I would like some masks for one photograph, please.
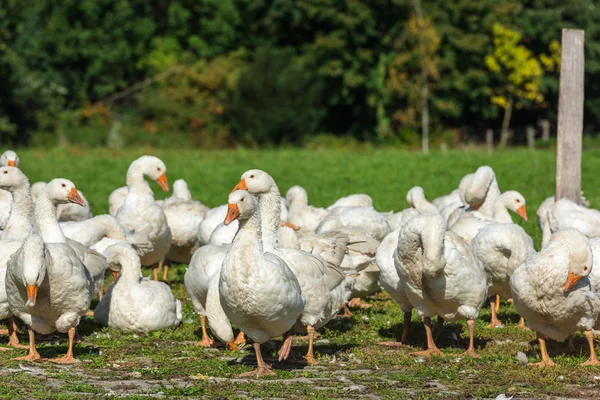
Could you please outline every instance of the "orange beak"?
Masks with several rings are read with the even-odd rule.
[[[163,173],[156,181],[157,183],[165,193],[169,191],[169,187],[166,173]]]
[[[116,281],[119,276],[119,272],[117,271],[111,271],[111,276],[112,274],[113,280],[115,280]]]
[[[8,166],[16,167],[16,160],[8,160]]]
[[[523,204],[522,206],[518,208],[516,212],[520,216],[526,221],[528,220],[525,206]]]
[[[230,350],[235,351],[239,350],[234,338],[230,341],[226,343],[227,347]]]
[[[236,191],[237,190],[247,190],[247,186],[245,180],[243,179],[241,179],[237,185],[233,188],[232,192]]]
[[[75,188],[72,188],[68,196],[68,198],[69,202],[77,204],[83,207],[85,206],[85,203]]]
[[[570,272],[569,271],[567,279],[563,287],[564,292],[566,292],[576,285],[577,283],[582,277],[571,272]]]
[[[297,231],[301,229],[300,227],[290,223],[286,221],[282,221],[280,224],[281,227],[288,227],[294,230],[295,231]]]
[[[32,307],[35,306],[37,297],[38,290],[38,286],[36,285],[27,285],[26,287],[28,299],[26,306]]]
[[[228,204],[228,209],[226,217],[224,221],[224,225],[226,226],[228,225],[239,217],[240,213],[239,207],[235,204]]]

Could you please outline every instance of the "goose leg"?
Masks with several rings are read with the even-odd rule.
[[[17,325],[14,317],[10,317],[6,320],[7,322],[8,329],[9,335],[9,340],[8,344],[10,347],[17,348],[28,348],[28,346],[22,345],[19,342],[19,340],[17,334]]]
[[[239,377],[247,377],[251,376],[260,377],[267,375],[277,375],[272,370],[270,366],[265,363],[262,357],[259,343],[254,343],[253,346],[255,351],[258,367],[256,370],[240,374]]]
[[[202,315],[200,315],[200,319],[202,332],[202,340],[199,342],[197,342],[193,345],[200,347],[211,347],[211,345],[215,342],[208,336],[206,326],[206,316]]]
[[[479,354],[475,353],[474,338],[475,321],[473,320],[468,320],[467,323],[469,331],[469,346],[467,350],[463,355],[466,355],[474,357],[479,357]]]
[[[349,318],[353,316],[353,313],[351,312],[346,304],[345,303],[342,307],[343,312],[340,314],[338,314],[339,317],[344,318]]]
[[[497,308],[499,297],[497,294],[496,296],[492,297],[489,298],[490,303],[491,317],[491,322],[486,327],[488,328],[501,327],[502,323],[497,319],[496,311],[497,313]]]
[[[153,280],[158,281],[158,271],[160,266],[160,262],[159,264],[156,264],[152,265],[152,270]]]
[[[500,308],[500,297],[497,293],[495,296],[495,310],[494,308],[495,313],[498,313]]]
[[[169,284],[168,273],[170,265],[170,262],[166,261],[168,262],[161,263],[163,266],[163,280],[168,286]],[[160,264],[159,265],[160,267]]]
[[[426,333],[427,341],[427,350],[423,351],[415,352],[411,353],[411,355],[419,356],[423,356],[442,355],[442,353],[436,345],[433,339],[431,325],[431,317],[425,317],[423,321]]]
[[[349,307],[363,309],[368,309],[373,307],[373,304],[366,303],[362,303],[361,298],[359,298],[357,297],[350,300],[348,304]]]
[[[14,360],[35,361],[41,359],[41,357],[37,350],[35,346],[35,334],[32,328],[29,327],[28,331],[29,337],[29,352],[27,356],[15,358],[11,359]]]
[[[584,333],[588,342],[590,350],[590,355],[589,359],[585,362],[580,365],[600,365],[600,362],[597,357],[595,353],[593,339],[594,339],[593,332],[590,330],[586,330]]]
[[[312,325],[308,325],[307,327],[307,331],[309,340],[309,344],[308,351],[305,357],[307,363],[313,365],[317,365],[318,363],[314,357],[313,352],[313,344],[315,336],[315,330],[313,326]]]
[[[393,341],[391,342],[380,342],[379,344],[383,346],[398,347],[408,344],[408,337],[410,329],[412,313],[412,311],[404,312],[403,331],[400,342]]]
[[[62,357],[54,359],[49,359],[50,362],[58,364],[74,364],[78,362],[73,355],[73,344],[76,332],[75,328],[68,329],[68,339],[69,341],[67,353]]]
[[[554,367],[555,363],[550,359],[547,352],[545,339],[541,334],[537,333],[537,337],[540,345],[540,349],[542,361],[537,363],[529,363],[530,366],[544,367],[548,366],[549,367]]]
[[[289,331],[285,333],[284,338],[284,340],[278,352],[279,357],[279,361],[286,360],[288,357],[291,351],[293,337],[292,334],[292,329],[289,330]]]
[[[523,317],[520,317],[520,319],[517,326],[521,329],[529,331],[531,330],[526,326],[525,321]]]

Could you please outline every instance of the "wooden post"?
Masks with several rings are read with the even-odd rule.
[[[534,127],[529,125],[526,128],[527,144],[529,149],[535,149],[535,136],[536,132]]]
[[[494,137],[493,130],[491,129],[487,129],[486,132],[486,140],[487,148],[489,153],[493,153],[494,147]]]
[[[542,140],[545,144],[549,141],[550,137],[550,121],[546,119],[544,119],[539,121],[539,125],[542,131]]]
[[[567,198],[578,203],[581,187],[582,130],[583,126],[584,86],[584,30],[562,29],[561,58],[557,142],[556,185],[555,199]]]

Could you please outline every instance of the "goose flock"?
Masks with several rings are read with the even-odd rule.
[[[275,180],[265,171],[254,169],[242,173],[239,182],[232,182],[227,204],[212,209],[193,199],[186,182],[180,179],[173,184],[174,194],[163,201],[156,201],[147,178],[168,192],[167,166],[156,156],[143,156],[132,162],[125,176],[126,186],[115,189],[109,197],[110,214],[93,216],[87,201],[72,181],[61,178],[30,185],[15,151],[6,151],[0,158],[0,313],[7,326],[8,347],[29,349],[27,355],[18,359],[33,361],[41,358],[35,347],[35,332],[46,335],[55,331],[68,333],[68,349],[65,356],[47,361],[66,364],[75,363],[73,348],[77,326],[84,315],[92,316],[97,324],[136,333],[177,327],[182,321],[182,303],[175,298],[167,282],[170,263],[188,263],[183,282],[200,321],[202,336],[196,345],[207,347],[222,344],[234,350],[247,342],[254,346],[258,368],[242,375],[259,377],[274,374],[261,355],[261,344],[282,335],[279,361],[290,357],[294,334],[307,334],[309,343],[304,361],[317,365],[314,343],[318,330],[333,319],[351,315],[350,308],[371,308],[364,298],[383,288],[400,307],[405,316],[401,338],[380,345],[401,346],[408,342],[413,308],[424,322],[427,348],[414,354],[428,356],[441,353],[432,334],[432,318],[437,316],[438,322],[466,320],[470,340],[465,355],[477,357],[475,322],[483,305],[491,305],[491,327],[503,327],[497,315],[500,298],[511,299],[521,317],[518,327],[534,330],[540,343],[541,366],[554,366],[546,350],[546,339],[562,341],[578,331],[583,331],[591,349],[587,364],[600,365],[594,351],[593,336],[600,312],[600,267],[593,264],[600,259],[600,211],[592,210],[584,196],[577,202],[549,197],[535,213],[544,238],[541,251],[537,252],[529,235],[513,221],[513,214],[527,221],[526,199],[514,190],[501,191],[493,169],[486,165],[463,177],[455,191],[429,202],[422,187],[416,186],[407,193],[408,209],[397,212],[375,211],[371,196],[357,193],[341,198],[326,209],[310,206],[306,189],[293,185],[283,198]],[[28,326],[29,346],[20,345],[17,333],[19,321]],[[143,277],[143,267],[152,267],[152,279]],[[89,310],[92,299],[100,300],[94,310]],[[114,280],[104,294],[105,279]],[[161,267],[163,282],[158,280]]]

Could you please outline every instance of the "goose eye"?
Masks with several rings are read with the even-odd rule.
[[[7,174],[9,172],[5,170],[4,173],[5,174]]]
[[[587,271],[588,267],[586,265],[584,268],[584,271]]]
[[[161,171],[161,168],[159,167],[157,167],[157,171]]]
[[[64,188],[66,187],[66,184],[65,185],[64,183],[60,185]]]
[[[255,176],[253,174],[249,177],[251,178],[254,178]]]
[[[244,198],[243,198],[239,201],[244,202]]]

